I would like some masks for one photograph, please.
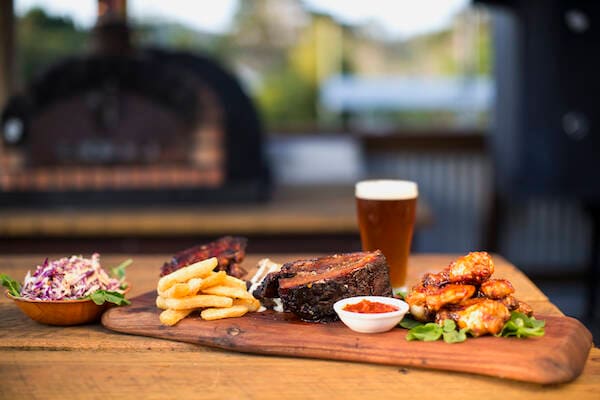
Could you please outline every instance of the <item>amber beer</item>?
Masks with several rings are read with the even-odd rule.
[[[396,289],[405,288],[408,261],[415,222],[418,188],[416,182],[397,180],[371,180],[358,182],[355,189],[358,219],[363,251],[372,251],[378,249],[382,251],[388,262],[392,287]]]

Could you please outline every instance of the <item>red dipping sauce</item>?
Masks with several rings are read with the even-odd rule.
[[[343,310],[351,312],[360,313],[382,313],[398,311],[399,309],[395,306],[379,302],[374,302],[364,299],[359,302],[352,304],[348,304],[343,307]]]

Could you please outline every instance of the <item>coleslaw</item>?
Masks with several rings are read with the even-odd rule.
[[[110,277],[100,264],[100,257],[99,253],[93,253],[90,259],[75,255],[52,261],[45,260],[43,264],[38,266],[32,275],[30,270],[26,276],[20,292],[23,298],[35,300],[68,300],[85,298],[100,290],[120,293],[124,293],[124,276],[120,279]]]

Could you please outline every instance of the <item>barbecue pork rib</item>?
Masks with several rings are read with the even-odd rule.
[[[186,266],[209,258],[216,257],[218,261],[218,265],[215,270],[218,271],[225,271],[229,275],[240,278],[244,276],[246,272],[240,265],[245,256],[245,251],[248,239],[241,237],[224,236],[212,242],[195,246],[182,251],[174,255],[172,259],[164,263],[160,271],[160,277],[164,276],[176,270]]]
[[[303,320],[313,322],[325,322],[338,319],[332,305],[337,301],[344,298],[364,295],[393,296],[389,278],[388,266],[384,256],[380,251],[339,254],[307,260],[300,260],[284,264],[279,272],[270,273],[253,293],[256,298],[262,299],[277,297],[281,298],[284,309],[293,313]]]

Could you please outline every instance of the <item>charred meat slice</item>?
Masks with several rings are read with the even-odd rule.
[[[392,296],[388,267],[384,255],[379,251],[341,254],[306,260],[300,260],[284,264],[279,272],[269,274],[261,286],[253,294],[259,298],[272,297],[276,294],[281,298],[285,310],[293,313],[304,320],[314,322],[325,322],[337,319],[333,306],[335,302],[341,299],[354,296],[369,295]]]
[[[278,298],[279,280],[280,278],[289,277],[293,276],[293,274],[287,274],[280,271],[267,274],[264,278],[261,283],[252,293],[254,297],[261,300],[271,298]]]
[[[240,265],[245,256],[245,251],[247,242],[247,238],[239,237],[225,236],[212,242],[192,247],[178,253],[161,267],[160,276],[163,276],[183,267],[212,257],[217,257],[218,261],[218,267],[214,270],[221,271],[225,271],[229,275],[240,278],[247,273]]]

